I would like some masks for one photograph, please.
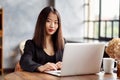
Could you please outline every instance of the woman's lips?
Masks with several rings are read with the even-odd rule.
[[[53,32],[54,30],[53,29],[49,29],[49,32]]]

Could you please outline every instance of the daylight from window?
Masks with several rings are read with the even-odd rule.
[[[85,27],[85,37],[90,38],[99,39],[100,37],[105,38],[103,37],[107,38],[111,38],[118,37],[119,35],[119,8],[120,10],[119,0],[86,0],[85,13],[86,13],[85,16],[85,22],[86,20]]]

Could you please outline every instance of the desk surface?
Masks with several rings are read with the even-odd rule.
[[[14,72],[9,74],[5,76],[4,80],[120,80],[118,79],[117,78],[115,73],[109,74],[104,74],[104,72],[101,72],[95,75],[87,75],[75,76],[63,77],[59,77],[47,74],[43,73],[38,73],[34,72],[34,73],[22,71],[23,72]]]

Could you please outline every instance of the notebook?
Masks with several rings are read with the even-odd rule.
[[[104,43],[66,43],[65,46],[63,55],[62,66],[61,70],[53,71],[46,71],[46,73],[47,73],[58,76],[63,76],[78,75],[91,74],[95,74],[99,72],[100,72],[100,70],[102,62],[103,55],[104,51],[105,45]]]

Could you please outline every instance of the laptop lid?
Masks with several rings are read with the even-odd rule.
[[[77,75],[90,74],[94,74],[99,72],[101,67],[102,59],[104,51],[105,44],[101,43],[66,43],[65,46],[63,56],[62,66],[61,73],[60,75],[60,71],[58,75],[58,70],[55,74],[55,72],[48,72],[48,73],[59,76],[64,76]]]

